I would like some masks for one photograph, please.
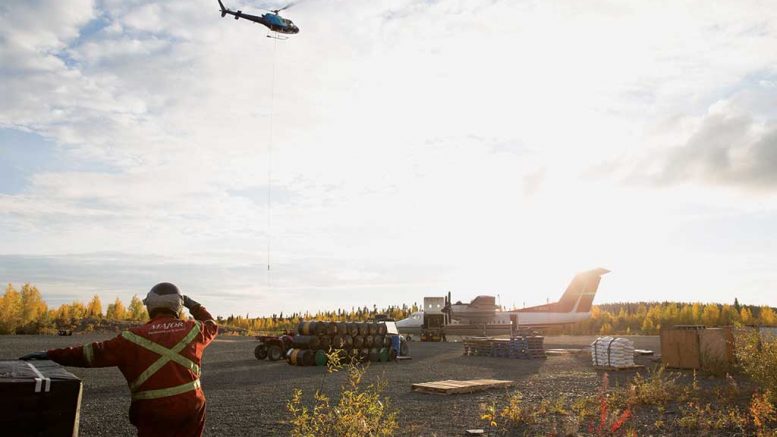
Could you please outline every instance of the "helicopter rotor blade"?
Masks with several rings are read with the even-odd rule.
[[[298,2],[290,2],[285,6],[281,8],[276,10],[275,12],[277,13],[281,11],[285,10],[295,5]]]
[[[276,9],[271,9],[264,7],[258,6],[257,5],[258,9],[265,10],[277,15],[280,12],[290,8],[300,3],[306,1],[304,0],[295,0],[290,2],[284,6]]]
[[[276,9],[274,9],[260,8],[271,12],[277,14],[280,12],[285,10],[299,3],[304,0],[297,0],[291,2],[280,8]]]

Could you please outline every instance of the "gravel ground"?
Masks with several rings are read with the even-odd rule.
[[[479,417],[481,403],[505,398],[509,391],[499,390],[448,396],[411,392],[411,383],[450,379],[478,379],[485,378],[513,380],[527,400],[538,400],[546,396],[554,398],[565,393],[569,397],[594,393],[600,382],[600,373],[592,369],[589,355],[551,356],[544,360],[522,360],[482,357],[462,357],[463,346],[459,343],[428,343],[410,342],[412,360],[395,363],[375,363],[368,369],[367,381],[382,377],[389,383],[385,393],[400,411],[401,434],[433,436],[462,435],[465,429],[484,427]],[[221,336],[209,347],[204,356],[202,382],[208,402],[206,435],[217,436],[288,435],[286,405],[294,387],[300,387],[308,397],[319,388],[334,397],[345,380],[342,374],[326,375],[323,368],[290,366],[284,362],[257,361],[253,356],[255,341],[251,338]],[[116,368],[96,369],[68,368],[83,380],[85,388],[82,404],[80,429],[82,436],[115,436],[134,435],[134,429],[128,422],[129,392],[123,377]],[[0,359],[13,359],[29,352],[107,339],[113,336],[108,334],[91,334],[68,337],[44,336],[0,336]],[[581,347],[589,345],[595,338],[588,336],[545,337],[546,348]],[[631,336],[636,348],[659,350],[659,338],[655,336]],[[622,372],[610,375],[611,384],[620,384],[634,372]],[[637,363],[652,365],[648,358],[638,357]]]

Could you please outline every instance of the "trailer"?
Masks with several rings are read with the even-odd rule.
[[[293,333],[287,332],[281,335],[258,335],[254,337],[260,342],[254,349],[254,355],[257,360],[262,360],[267,359],[271,361],[276,361],[282,359],[293,346]]]

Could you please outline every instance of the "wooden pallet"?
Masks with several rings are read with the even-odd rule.
[[[414,384],[410,387],[414,391],[419,391],[423,392],[448,395],[450,394],[467,393],[485,390],[493,388],[512,386],[513,381],[505,380],[481,379],[477,380],[448,380]]]
[[[640,365],[636,364],[632,366],[623,367],[609,366],[600,366],[594,365],[594,368],[597,370],[618,371],[625,370],[631,370],[640,369],[645,367],[644,365]]]
[[[587,354],[590,352],[586,349],[570,348],[555,348],[553,349],[546,349],[545,352],[546,355],[568,355]]]

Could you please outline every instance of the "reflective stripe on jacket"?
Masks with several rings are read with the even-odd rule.
[[[148,399],[153,399],[171,396],[200,388],[199,380],[200,372],[200,366],[179,353],[200,334],[200,322],[196,321],[191,331],[173,347],[169,349],[130,331],[125,331],[121,334],[126,340],[160,355],[158,359],[141,373],[135,380],[129,383],[133,400]],[[195,380],[172,387],[141,391],[140,388],[145,382],[165,365],[172,361],[188,369],[196,376]]]

